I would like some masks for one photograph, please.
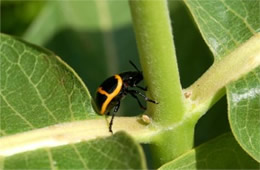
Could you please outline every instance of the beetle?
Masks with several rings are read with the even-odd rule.
[[[140,107],[145,110],[147,108],[142,105],[142,104],[137,96],[138,95],[142,97],[147,101],[155,104],[159,103],[147,97],[143,94],[137,90],[130,88],[138,88],[144,91],[147,91],[147,88],[142,87],[137,85],[143,80],[143,75],[142,73],[136,66],[132,61],[129,61],[131,65],[135,68],[136,71],[130,71],[117,74],[106,79],[98,88],[96,92],[95,102],[98,110],[99,114],[104,115],[110,115],[110,111],[114,108],[114,113],[113,111],[112,117],[109,123],[109,130],[113,135],[112,127],[115,114],[118,110],[119,109],[121,100],[127,95],[129,94],[134,98],[136,99]]]

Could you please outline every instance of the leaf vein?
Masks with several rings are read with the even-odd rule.
[[[54,162],[51,151],[51,150],[47,148],[45,149],[46,151],[48,156],[50,167],[52,170],[53,170],[57,169],[54,167]]]
[[[22,72],[27,78],[29,82],[34,88],[36,92],[40,99],[42,105],[47,111],[56,122],[58,121],[56,117],[54,115],[49,109],[45,103],[45,101],[42,96],[38,88],[37,87],[28,76],[25,72],[23,68],[22,68],[20,64],[18,64],[19,67]]]
[[[89,169],[83,158],[78,150],[74,144],[71,144],[72,148],[74,149],[76,154],[78,155],[79,159],[82,163],[85,169]]]
[[[255,31],[247,21],[247,20],[244,19],[244,18],[231,8],[229,8],[231,7],[227,5],[229,4],[225,4],[227,3],[223,0],[221,0],[226,8],[229,10],[236,16],[244,22],[244,23],[248,28],[250,32],[254,35],[257,33]]]
[[[36,128],[23,116],[21,115],[23,114],[21,114],[14,108],[12,106],[5,97],[4,95],[1,95],[3,99],[12,111],[19,117],[28,125],[33,129]]]
[[[231,30],[226,29],[219,21],[210,14],[209,13],[208,11],[203,8],[199,8],[204,11],[206,15],[209,15],[207,16],[213,20],[211,21],[213,21],[217,24],[229,35],[230,35],[230,37],[233,43],[234,41],[234,44],[239,45],[239,43],[232,35],[230,31]],[[202,6],[200,3],[200,2],[198,3]]]

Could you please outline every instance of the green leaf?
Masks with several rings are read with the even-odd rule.
[[[260,165],[243,151],[234,138],[231,133],[227,133],[215,139],[208,142],[192,150],[178,158],[164,165],[160,168],[161,170],[174,169],[259,169]]]
[[[204,38],[214,55],[215,61],[211,69],[205,75],[203,81],[203,77],[193,86],[195,90],[193,90],[194,94],[208,94],[212,92],[215,93],[215,99],[210,103],[215,103],[224,93],[223,89],[228,83],[232,82],[231,86],[227,86],[227,92],[229,108],[229,119],[233,133],[236,138],[245,151],[255,159],[260,161],[259,134],[259,122],[255,120],[259,117],[259,88],[259,69],[260,61],[259,42],[260,20],[259,16],[260,8],[260,1],[256,0],[248,1],[242,0],[238,1],[220,0],[209,1],[196,0],[192,1],[185,1],[195,19]],[[202,90],[203,88],[212,86],[214,88],[208,88],[208,93]],[[244,94],[240,101],[236,96],[240,95]],[[233,81],[240,78],[241,78],[238,82]],[[198,89],[194,86],[201,85]],[[202,82],[210,82],[211,85]],[[254,93],[251,95],[246,95],[246,94]],[[246,74],[251,71],[253,73]]]
[[[239,142],[242,147],[255,159],[260,162],[260,121],[260,66],[254,70],[237,81],[228,85],[227,90],[227,96],[229,103],[229,119],[231,127],[235,137]]]
[[[215,59],[220,59],[228,54],[235,49],[244,42],[260,31],[260,20],[259,15],[260,9],[260,5],[258,0],[241,0],[237,1],[223,0],[214,0],[210,1],[200,0],[195,0],[191,1],[189,0],[185,0],[185,1],[191,12],[204,38],[214,55]]]
[[[17,168],[23,168],[27,169],[38,168],[90,168],[94,169],[105,168],[135,168],[140,169],[145,168],[144,157],[140,146],[136,143],[131,138],[124,134],[113,135],[107,139],[100,139],[96,141],[86,142],[81,141],[97,138],[95,137],[110,135],[105,120],[100,119],[92,109],[91,98],[85,86],[75,72],[54,54],[46,50],[23,41],[17,38],[1,34],[0,52],[1,66],[1,103],[0,126],[1,124],[0,153],[1,159],[0,166],[8,169]],[[148,130],[134,118],[118,118],[115,122],[114,131],[118,131],[118,125],[123,128],[122,123],[128,130],[132,128],[134,133],[141,138],[145,136],[145,134]],[[142,130],[139,134],[136,129]]]
[[[0,95],[1,99],[1,136],[3,136],[34,129],[56,124],[58,123],[84,119],[89,119],[96,116],[92,108],[90,95],[80,79],[70,67],[69,67],[54,54],[46,50],[24,42],[16,38],[5,35],[1,35],[0,53],[1,67],[1,91]]]
[[[51,148],[46,148],[37,150],[14,155],[6,158],[0,161],[0,167],[4,169],[71,169],[145,169],[146,165],[143,151],[139,144],[138,144],[129,136],[125,133],[121,132],[107,138],[99,138],[95,140],[87,142],[83,142],[75,144],[70,144],[63,146]]]

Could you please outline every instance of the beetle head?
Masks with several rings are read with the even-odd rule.
[[[142,72],[125,72],[121,74],[120,74],[122,78],[125,85],[126,86],[134,87],[135,86],[141,81],[143,80],[143,77]]]

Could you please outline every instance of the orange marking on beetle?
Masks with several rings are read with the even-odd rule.
[[[109,96],[109,93],[108,93],[101,88],[103,87],[99,87],[97,91],[101,94],[106,95],[104,96]]]
[[[123,84],[123,82],[122,78],[118,75],[113,76],[118,80],[118,82],[117,86],[114,91],[110,94],[103,90],[102,87],[99,87],[97,91],[101,94],[102,94],[106,96],[107,96],[107,98],[103,104],[102,105],[101,109],[100,114],[104,114],[106,110],[107,107],[114,97],[118,95],[121,89]]]

